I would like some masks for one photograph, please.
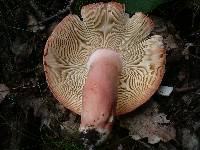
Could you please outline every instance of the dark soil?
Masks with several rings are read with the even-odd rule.
[[[70,13],[76,13],[79,15],[77,6],[78,2],[75,0],[71,6],[70,1],[64,0],[45,0],[41,1],[37,0],[0,0],[0,75],[0,83],[4,84],[8,87],[10,92],[0,104],[0,149],[5,150],[75,150],[84,149],[76,136],[72,134],[63,135],[60,124],[70,119],[70,114],[72,114],[73,121],[77,123],[80,121],[80,117],[73,114],[68,110],[59,105],[49,90],[44,75],[42,63],[43,50],[47,39],[52,31],[53,27],[67,15]],[[170,141],[166,143],[162,142],[152,145],[148,143],[146,139],[135,141],[129,135],[128,129],[120,127],[120,118],[116,118],[112,135],[105,144],[97,149],[110,150],[123,148],[125,150],[137,149],[176,150],[182,149],[189,150],[196,150],[200,149],[200,56],[200,2],[197,0],[174,0],[164,4],[147,14],[150,16],[156,16],[162,18],[167,25],[167,31],[173,36],[178,47],[167,49],[167,55],[166,72],[163,80],[162,85],[172,86],[174,89],[171,95],[166,97],[156,94],[151,98],[160,105],[160,111],[166,114],[168,119],[172,121],[177,131],[176,139]]]

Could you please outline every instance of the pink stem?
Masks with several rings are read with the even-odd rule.
[[[91,56],[88,62],[89,71],[83,91],[82,109],[81,118],[81,122],[80,129],[86,128],[105,129],[111,130],[112,124],[113,116],[115,112],[115,106],[117,95],[117,91],[118,79],[121,72],[121,60],[118,54],[112,50],[110,49],[97,49]]]

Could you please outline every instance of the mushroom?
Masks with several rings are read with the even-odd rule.
[[[138,12],[130,18],[125,12],[124,5],[114,2],[107,3],[99,3],[83,6],[81,11],[82,21],[78,16],[70,14],[61,21],[54,30],[48,40],[45,47],[43,59],[45,73],[48,84],[51,91],[58,101],[67,108],[81,116],[81,122],[80,126],[81,138],[86,145],[97,145],[104,141],[111,130],[114,116],[121,115],[132,111],[140,106],[150,98],[158,88],[163,77],[165,65],[165,52],[161,36],[157,35],[150,35],[154,25],[151,19],[142,13]]]

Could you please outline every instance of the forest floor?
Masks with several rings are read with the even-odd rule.
[[[80,117],[66,109],[55,100],[47,85],[43,69],[42,61],[43,51],[46,42],[53,29],[64,17],[70,13],[77,13],[77,8],[70,1],[60,0],[46,0],[42,1],[36,0],[29,0],[24,1],[20,0],[0,0],[0,65],[0,146],[2,150],[69,150],[77,150],[84,149],[78,139],[78,126],[80,121]],[[166,71],[161,86],[173,87],[172,93],[168,96],[163,96],[159,93],[155,93],[149,102],[140,108],[133,112],[116,118],[114,127],[111,136],[103,146],[96,148],[102,150],[129,150],[133,149],[178,150],[182,149],[189,150],[200,150],[200,46],[200,2],[197,0],[173,0],[160,6],[148,13],[148,14],[154,21],[157,27],[152,31],[157,34],[161,34],[164,38],[165,47],[167,52]],[[142,139],[137,139],[136,135],[140,130],[137,126],[138,122],[142,125]],[[151,123],[156,120],[158,124]],[[143,123],[137,120],[145,120]],[[145,130],[149,131],[144,133]]]

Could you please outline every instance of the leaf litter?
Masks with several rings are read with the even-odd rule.
[[[0,84],[0,103],[2,103],[6,96],[7,95],[10,93],[9,88],[4,84]]]
[[[162,113],[159,112],[159,106],[156,102],[152,102],[147,105],[149,106],[139,112],[132,114],[129,116],[123,118],[121,122],[121,126],[129,129],[129,135],[135,140],[139,140],[144,138],[148,138],[148,143],[153,144],[160,142],[160,141],[167,142],[170,140],[175,139],[176,135],[176,131],[174,127],[172,122],[166,118],[167,116],[166,114]]]

